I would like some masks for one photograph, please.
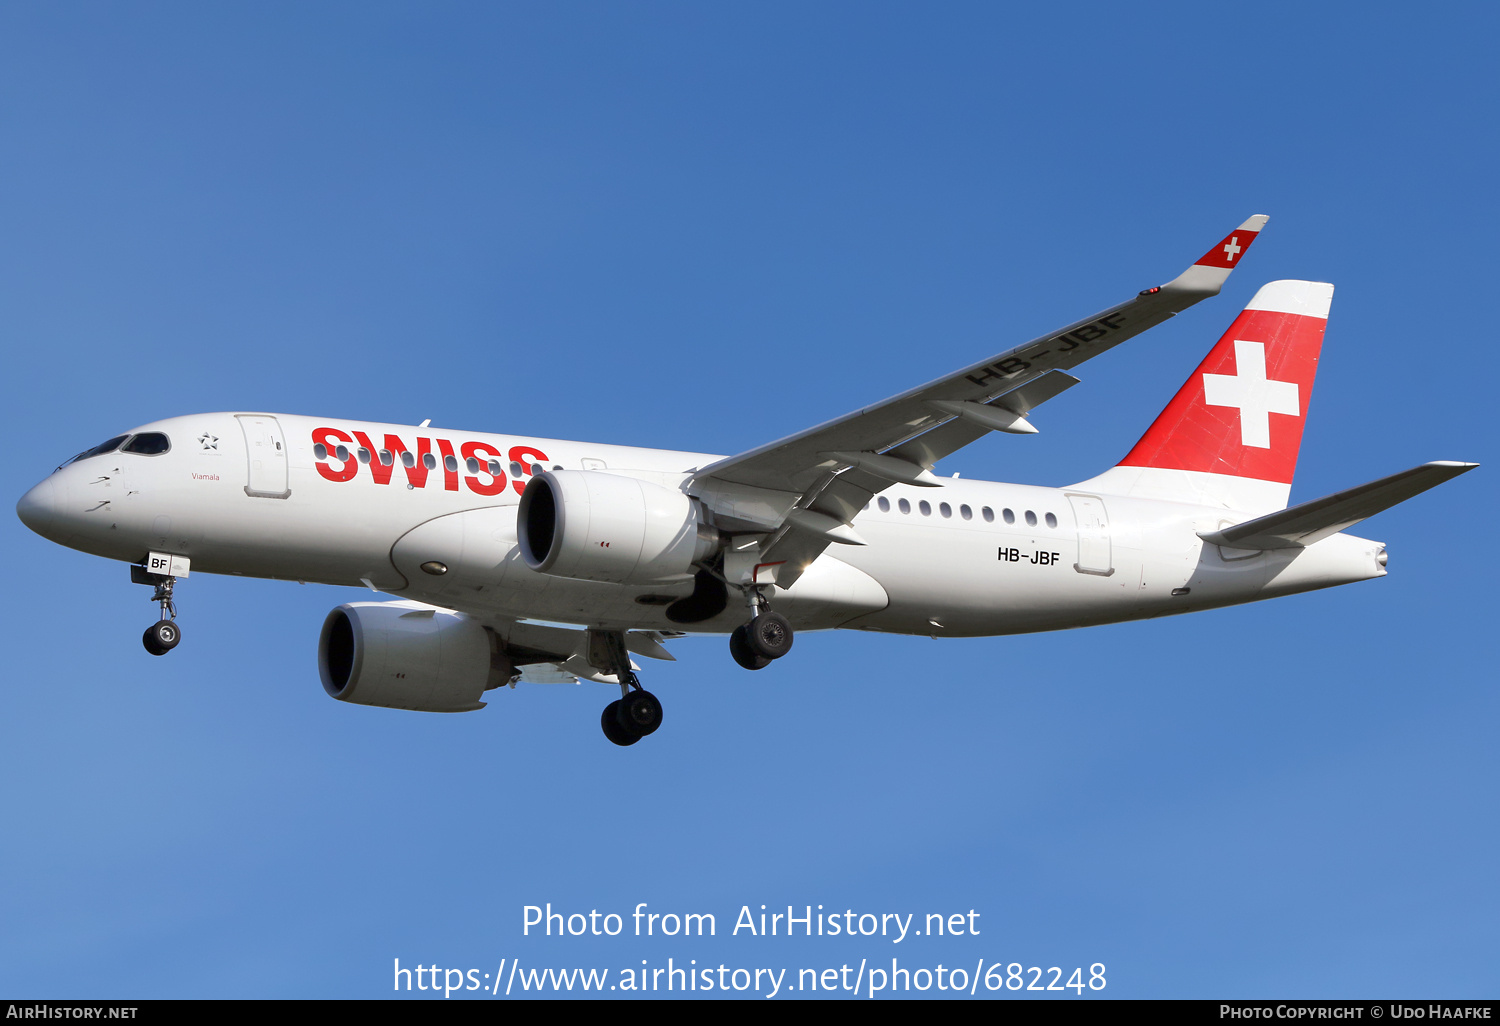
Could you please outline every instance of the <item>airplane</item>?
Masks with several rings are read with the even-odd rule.
[[[734,662],[755,671],[789,655],[796,631],[843,628],[935,637],[992,636],[1082,627],[1220,607],[1385,576],[1387,546],[1343,532],[1367,518],[1478,465],[1436,461],[1288,508],[1288,500],[1334,286],[1286,279],[1264,284],[1121,463],[1085,481],[1060,489],[937,476],[941,459],[989,433],[1034,434],[1033,411],[1080,381],[1067,371],[1219,292],[1269,219],[1253,215],[1180,275],[1113,307],[901,394],[733,457],[273,413],[225,412],[172,418],[135,427],[75,456],[19,499],[17,515],[33,531],[64,546],[131,564],[132,580],[152,587],[160,618],[142,637],[148,652],[162,656],[180,643],[174,587],[193,571],[364,587],[395,599],[342,603],[325,618],[317,663],[325,692],[344,703],[433,712],[477,711],[485,693],[508,684],[595,681],[620,688],[600,717],[608,741],[629,747],[661,726],[662,703],[641,685],[633,656],[673,660],[664,643],[691,634],[727,635]]]

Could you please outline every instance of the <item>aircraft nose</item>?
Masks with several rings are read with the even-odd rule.
[[[27,527],[42,536],[54,540],[62,527],[63,512],[58,488],[55,481],[49,477],[28,491],[19,501],[16,508],[18,516]]]

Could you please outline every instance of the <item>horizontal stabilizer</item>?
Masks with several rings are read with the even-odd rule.
[[[1199,537],[1212,544],[1241,549],[1271,549],[1304,547],[1351,527],[1363,520],[1474,468],[1479,464],[1441,461],[1425,464],[1378,480],[1269,514],[1216,532],[1200,532]]]

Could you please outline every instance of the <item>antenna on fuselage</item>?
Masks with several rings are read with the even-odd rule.
[[[430,425],[431,421],[431,417],[422,421],[418,426],[420,428],[424,428]]]

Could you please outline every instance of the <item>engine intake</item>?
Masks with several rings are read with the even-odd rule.
[[[534,571],[562,577],[627,585],[651,585],[686,582],[694,576],[694,563],[711,555],[718,544],[718,534],[707,522],[696,501],[681,492],[633,478],[599,472],[562,470],[538,473],[528,482],[518,507],[517,531],[522,557]]]
[[[493,632],[471,618],[414,602],[356,602],[336,607],[325,620],[320,639],[318,662],[323,687],[332,698],[355,704],[435,712],[464,712],[485,707],[479,697],[484,691],[509,682],[515,671]]]

